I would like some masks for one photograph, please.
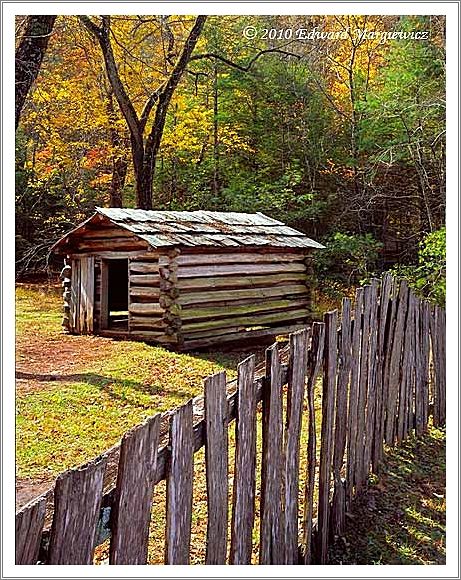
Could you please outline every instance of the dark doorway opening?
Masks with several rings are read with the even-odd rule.
[[[128,330],[128,259],[112,259],[107,261],[108,269],[108,328],[115,330]]]

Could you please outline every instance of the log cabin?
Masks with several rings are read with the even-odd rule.
[[[178,350],[187,350],[212,346],[223,343],[284,334],[305,326],[311,320],[312,251],[324,247],[303,233],[261,213],[152,211],[114,208],[97,208],[93,216],[68,233],[53,246],[53,251],[64,256],[65,265],[62,274],[64,290],[64,327],[73,334],[95,334],[159,343]]]

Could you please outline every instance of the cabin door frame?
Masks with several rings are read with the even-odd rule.
[[[83,256],[81,257],[72,259],[71,268],[71,285],[70,316],[71,330],[76,333],[81,334],[89,334],[94,332],[94,304],[95,282],[95,261],[94,256]]]
[[[129,329],[129,317],[130,319],[129,311],[130,303],[129,280],[130,276],[129,273],[130,261],[128,256],[123,257],[105,257],[100,259],[100,304],[99,327],[99,331],[106,331],[117,332],[110,327],[109,289],[109,268],[111,260],[126,260],[128,267],[127,292],[128,325],[127,332]],[[119,331],[122,333],[127,331]]]

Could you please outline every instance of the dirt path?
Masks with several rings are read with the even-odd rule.
[[[108,357],[113,350],[113,341],[107,338],[92,336],[71,336],[63,333],[55,336],[49,336],[37,334],[33,337],[18,336],[16,343],[16,396],[22,396],[35,391],[45,389],[54,385],[56,381],[65,381],[66,377],[87,371],[89,366],[96,364],[98,360]],[[33,499],[49,490],[54,482],[55,477],[29,478],[18,478],[16,480],[16,510]]]
[[[16,394],[20,396],[44,387],[44,383],[65,379],[66,375],[71,375],[81,372],[87,371],[89,366],[110,355],[113,350],[113,339],[94,336],[73,336],[62,333],[55,336],[45,336],[38,334],[32,337],[18,336],[16,343]]]

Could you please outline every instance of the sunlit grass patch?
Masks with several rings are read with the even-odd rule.
[[[92,458],[115,444],[128,429],[150,416],[174,408],[203,391],[203,378],[224,369],[230,379],[235,376],[237,363],[243,357],[237,353],[180,354],[140,342],[110,340],[79,336],[67,337],[65,354],[60,346],[62,342],[59,288],[28,285],[17,288],[17,312],[18,360],[27,363],[28,347],[34,347],[30,376],[35,382],[35,389],[17,395],[17,476],[22,477],[51,477]],[[75,366],[59,372],[49,380],[41,367],[45,358],[49,367],[55,360],[64,363],[70,356]]]
[[[431,427],[428,432],[420,438],[412,436],[394,449],[387,449],[387,456],[380,474],[370,479],[368,491],[358,499],[354,508],[354,516],[346,533],[347,550],[339,540],[330,551],[331,563],[356,564],[445,564],[445,517],[446,513],[445,494],[445,449],[444,430]]]
[[[16,288],[16,333],[22,333],[27,331],[34,332],[40,332],[48,335],[57,332],[61,332],[62,312],[62,290],[58,284],[51,285],[19,284]]]

